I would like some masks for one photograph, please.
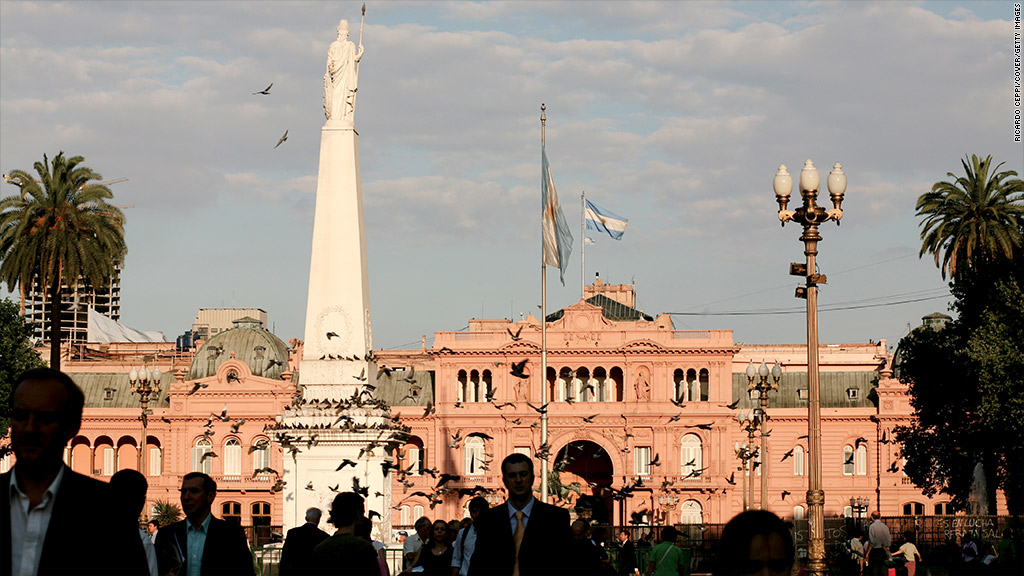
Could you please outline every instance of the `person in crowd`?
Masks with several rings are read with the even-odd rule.
[[[963,535],[961,549],[961,560],[964,574],[973,574],[978,570],[979,556],[978,548],[971,534],[968,532]]]
[[[139,519],[145,506],[148,487],[147,479],[139,472],[131,469],[122,469],[112,476],[109,483],[117,498],[114,507],[114,514],[122,516],[126,522],[135,524],[138,532],[138,536],[146,554],[150,576],[159,576],[157,559],[154,545],[146,531],[139,527]]]
[[[888,571],[888,562],[890,558],[891,534],[887,525],[881,521],[880,512],[876,510],[871,512],[872,521],[868,529],[867,569],[872,576],[886,576]]]
[[[630,538],[629,530],[624,529],[620,529],[617,535],[617,544],[616,542],[618,567],[617,574],[622,575],[633,575],[636,567],[636,548]]]
[[[676,544],[678,532],[671,525],[661,528],[660,542],[652,548],[648,558],[647,575],[652,576],[677,576],[686,574],[686,567],[682,550]]]
[[[723,529],[720,541],[719,558],[715,575],[720,576],[762,575],[767,576],[788,576],[792,571],[796,554],[792,534],[784,522],[773,513],[762,510],[750,510],[739,514],[730,520]]]
[[[858,530],[849,541],[850,557],[850,563],[851,567],[849,572],[853,576],[859,576],[863,571],[866,559],[866,535]]]
[[[642,533],[636,544],[636,548],[640,549],[645,548],[649,549],[653,546],[652,542],[653,536],[650,531],[645,531],[647,532]]]
[[[412,567],[412,563],[419,549],[430,536],[432,523],[428,517],[422,515],[414,524],[415,533],[411,535],[407,536],[403,544],[403,569],[407,570]]]
[[[16,378],[5,410],[10,416],[10,444],[16,459],[15,465],[0,478],[0,574],[64,575],[68,574],[93,575],[149,574],[145,551],[138,535],[138,523],[110,513],[109,507],[116,497],[108,484],[72,471],[63,462],[64,448],[80,429],[85,398],[82,391],[67,374],[47,367],[25,371]],[[118,554],[109,553],[112,547],[119,550]]]
[[[1002,533],[1002,537],[997,545],[997,555],[996,568],[998,573],[1008,575],[1012,574],[1017,571],[1021,571],[1021,563],[1017,555],[1016,547],[1012,537],[1013,535],[1011,528],[1005,528]]]
[[[158,533],[160,526],[158,521],[154,519],[150,519],[147,524],[148,536],[153,544],[155,545],[157,533]]]
[[[279,576],[305,576],[312,573],[313,569],[312,561],[312,554],[317,545],[330,536],[318,527],[323,513],[319,508],[311,507],[305,512],[305,523],[301,526],[288,530],[282,550],[279,568]]]
[[[383,543],[372,539],[372,522],[364,516],[357,519],[354,528],[356,536],[370,542],[374,547],[377,554],[378,567],[380,572],[380,576],[390,576],[390,570],[386,562],[386,555]]]
[[[180,492],[180,504],[186,518],[160,530],[156,544],[160,575],[175,571],[180,576],[254,576],[254,563],[245,533],[239,525],[214,517],[211,511],[217,492],[217,484],[209,475],[198,472],[190,472],[183,477]]]
[[[469,571],[470,576],[511,576],[562,575],[566,573],[564,552],[569,546],[569,511],[536,500],[533,495],[534,471],[533,462],[528,455],[513,453],[504,459],[501,466],[502,480],[508,495],[506,502],[482,513],[477,521],[477,540]]]
[[[904,541],[897,551],[893,553],[893,556],[902,556],[905,560],[905,567],[907,571],[907,576],[915,576],[916,572],[917,563],[923,560],[914,542],[914,534],[911,530],[904,533]]]
[[[418,552],[413,562],[413,568],[422,567],[422,573],[429,576],[450,576],[453,551],[448,542],[448,523],[442,520],[437,520],[432,524],[431,535]]]
[[[566,554],[570,560],[568,566],[570,574],[577,574],[581,576],[590,576],[602,573],[601,552],[588,535],[589,527],[587,520],[577,518],[570,526],[571,539]]]
[[[368,538],[361,538],[356,535],[356,524],[359,519],[364,517],[365,506],[363,497],[355,492],[342,492],[335,496],[329,514],[329,522],[336,527],[336,532],[314,548],[312,561],[314,574],[326,576],[380,576],[379,557]]]
[[[476,496],[468,503],[469,523],[459,531],[454,542],[451,569],[451,576],[468,576],[472,556],[475,549],[477,534],[474,524],[482,512],[490,508],[487,500],[481,496]]]

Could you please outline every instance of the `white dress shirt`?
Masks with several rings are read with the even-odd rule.
[[[62,465],[56,477],[45,491],[41,503],[30,510],[30,499],[17,484],[17,466],[16,464],[10,478],[10,488],[9,492],[11,533],[12,576],[35,576],[38,571],[41,552],[52,515],[56,495],[64,475],[65,466]]]

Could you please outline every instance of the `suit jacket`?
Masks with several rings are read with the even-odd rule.
[[[224,520],[211,517],[201,561],[201,576],[254,576],[254,561],[244,531],[239,525]],[[187,519],[169,525],[159,530],[156,545],[160,574],[163,575],[180,565],[179,576],[186,575],[184,564],[188,557],[187,544]]]
[[[280,562],[279,576],[306,576],[313,573],[313,565],[312,561],[313,551],[317,545],[330,536],[315,525],[307,522],[303,525],[289,530],[285,539]]]
[[[544,575],[561,576],[567,573],[566,555],[569,548],[570,532],[569,514],[566,510],[535,500],[531,514],[527,520],[519,555],[520,576],[537,576]],[[470,563],[469,576],[507,576],[512,574],[515,561],[515,550],[508,503],[484,511],[474,524],[477,528],[477,538],[475,550]]]
[[[138,525],[111,516],[112,500],[115,496],[106,483],[74,472],[65,466],[62,480],[54,499],[52,513],[41,551],[38,576],[63,576],[71,574],[90,575],[134,575],[145,576],[149,574],[145,552],[138,534]],[[0,575],[7,576],[12,573],[12,552],[9,489],[14,479],[12,471],[0,475],[0,544]],[[117,550],[118,554],[111,554],[110,550]]]

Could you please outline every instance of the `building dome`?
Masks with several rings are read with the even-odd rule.
[[[279,379],[282,372],[286,370],[289,356],[288,347],[283,341],[264,328],[259,320],[249,316],[233,321],[233,327],[213,336],[200,347],[191,364],[187,380],[201,379],[215,375],[219,366],[225,361],[233,358],[246,364],[254,375],[272,379]]]

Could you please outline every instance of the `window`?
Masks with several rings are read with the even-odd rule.
[[[271,505],[266,502],[256,502],[251,505],[252,521],[252,526],[270,526],[271,522]]]
[[[481,475],[485,472],[482,466],[485,462],[484,451],[485,447],[483,438],[479,436],[471,435],[464,440],[464,473],[467,475]]]
[[[650,460],[651,462],[651,447],[642,446],[635,449],[635,474],[642,476],[649,476],[651,472]]]
[[[908,516],[916,516],[924,514],[924,505],[920,503],[913,502],[903,504],[903,515]]]
[[[842,454],[843,475],[854,475],[854,449],[848,445],[844,446]]]
[[[934,505],[934,515],[952,515],[956,513],[952,506],[948,501],[944,503],[938,503]]]
[[[160,447],[156,446],[149,446],[148,466],[149,468],[148,474],[151,476],[160,476],[162,473],[162,452]]]
[[[238,477],[241,475],[241,444],[237,438],[230,438],[226,440],[224,448],[223,473],[225,476]]]
[[[803,520],[805,517],[805,511],[803,505],[798,505],[793,507],[793,516],[794,520]]]
[[[685,524],[702,524],[702,508],[699,502],[695,500],[688,500],[683,502],[680,508],[680,523]]]
[[[193,471],[211,474],[212,470],[212,458],[205,455],[212,452],[212,445],[209,439],[203,437],[197,440],[193,449],[192,468]]]
[[[685,478],[689,477],[692,478],[697,476],[690,476],[702,468],[702,442],[700,437],[695,434],[686,434],[681,441],[680,459],[681,463],[681,475]]]
[[[860,390],[857,388],[847,388],[846,393],[849,400],[853,401],[859,399],[860,395]]]
[[[804,401],[808,400],[808,389],[806,388],[798,388],[797,390],[797,394],[798,400],[802,400]]]
[[[114,474],[116,470],[116,461],[115,450],[112,446],[108,445],[103,447],[103,465],[102,474],[105,476],[110,476]]]
[[[856,448],[855,462],[856,466],[856,474],[862,476],[867,475],[867,450],[866,445],[862,444]]]
[[[228,501],[223,503],[221,507],[222,518],[227,521],[240,525],[241,523],[241,505],[237,502]]]
[[[465,370],[461,370],[458,372],[457,387],[457,402],[467,402],[468,380]]]
[[[801,476],[805,475],[805,452],[802,446],[797,445],[793,450],[794,470],[794,476]]]
[[[254,439],[252,457],[253,472],[270,467],[270,451],[269,440],[263,437]]]
[[[411,512],[411,508],[406,505],[400,508],[400,519],[399,526],[412,526]]]
[[[852,518],[853,516],[853,508],[850,506],[845,506],[843,510],[843,517],[848,518]]]
[[[532,457],[532,453],[530,447],[526,446],[519,446],[514,448],[514,453],[526,455]]]
[[[417,505],[413,507],[413,516],[417,519],[423,517],[424,513],[424,509],[422,505]]]

